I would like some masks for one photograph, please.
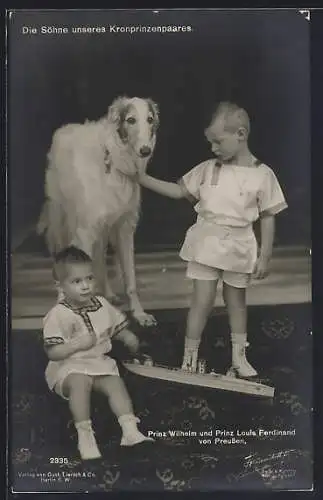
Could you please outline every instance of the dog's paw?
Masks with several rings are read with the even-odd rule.
[[[153,315],[143,312],[137,313],[133,311],[132,314],[132,315],[136,322],[138,322],[140,326],[149,327],[157,325],[157,322]]]

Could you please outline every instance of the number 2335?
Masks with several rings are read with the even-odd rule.
[[[68,458],[66,457],[51,457],[49,460],[50,463],[53,464],[68,464]]]

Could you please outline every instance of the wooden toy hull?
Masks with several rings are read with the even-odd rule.
[[[137,375],[154,379],[158,379],[178,383],[204,387],[213,389],[217,389],[247,394],[262,397],[272,398],[274,395],[274,387],[251,381],[221,374],[212,373],[203,374],[186,372],[180,369],[161,366],[156,365],[150,366],[129,362],[123,362],[124,366],[131,372]]]

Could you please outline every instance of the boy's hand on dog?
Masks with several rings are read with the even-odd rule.
[[[140,158],[136,159],[135,164],[138,181],[139,182],[145,176],[147,167],[147,159],[138,159]]]
[[[133,311],[132,314],[134,319],[138,322],[140,326],[147,327],[156,326],[157,324],[157,322],[153,315],[147,313],[143,311],[144,312],[141,312],[137,313]]]

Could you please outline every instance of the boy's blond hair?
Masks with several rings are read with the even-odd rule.
[[[224,129],[230,132],[235,132],[241,127],[245,129],[248,136],[250,132],[250,120],[248,114],[245,109],[232,102],[228,101],[222,101],[217,107],[212,117],[211,122],[209,126],[206,130],[206,134],[217,119],[222,118],[224,122]]]

